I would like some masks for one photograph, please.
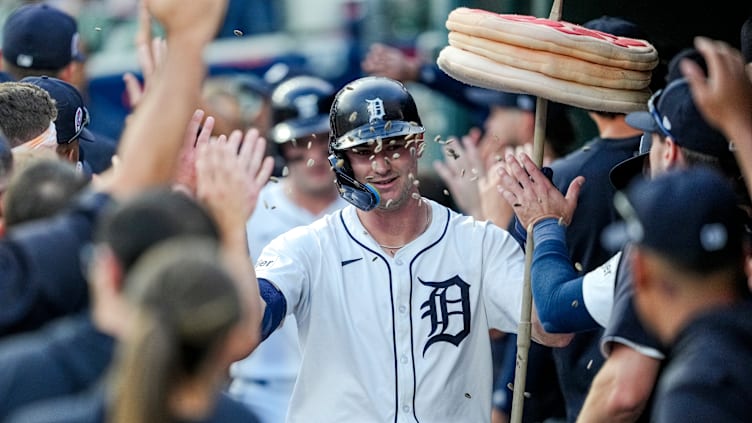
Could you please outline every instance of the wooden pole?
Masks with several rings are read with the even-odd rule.
[[[534,246],[533,237],[533,226],[527,228],[524,277],[523,282],[523,293],[520,322],[518,327],[516,363],[513,391],[512,409],[510,423],[521,423],[522,420],[527,371],[528,357],[531,340],[531,316],[532,310],[531,269]],[[538,96],[536,106],[533,153],[533,160],[538,167],[542,167],[546,126],[548,100]],[[554,0],[549,18],[557,21],[561,19],[562,0]]]

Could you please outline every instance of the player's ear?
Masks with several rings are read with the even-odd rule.
[[[672,166],[680,161],[682,157],[680,153],[680,147],[672,138],[668,137],[664,139],[665,144],[665,148],[663,150],[662,158],[665,163],[672,165]]]

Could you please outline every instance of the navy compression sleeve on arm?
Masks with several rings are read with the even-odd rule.
[[[261,334],[261,341],[265,340],[272,332],[278,328],[286,313],[287,304],[284,296],[272,283],[265,279],[259,278],[258,282],[260,294],[266,305],[262,321]]]
[[[582,331],[599,327],[598,323],[593,319],[587,310],[582,293],[583,277],[578,275],[574,269],[569,257],[565,239],[566,227],[558,224],[557,219],[549,218],[536,223],[533,236],[535,245],[531,271],[532,289],[539,319],[545,330],[551,333],[568,333]]]

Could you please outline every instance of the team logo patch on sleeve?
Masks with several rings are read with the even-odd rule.
[[[420,318],[430,318],[431,328],[428,339],[423,349],[424,357],[428,348],[436,342],[448,342],[458,347],[470,331],[471,315],[469,295],[469,285],[457,275],[445,281],[437,282],[428,282],[418,279],[421,284],[432,288],[428,300],[421,304],[421,310],[425,310]]]

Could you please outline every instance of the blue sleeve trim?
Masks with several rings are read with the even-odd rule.
[[[522,225],[516,215],[514,215],[511,223],[509,232],[511,235],[518,243],[524,252],[525,248],[527,239],[527,233],[526,229]]]
[[[557,219],[544,219],[535,225],[534,235],[535,245],[531,270],[532,290],[538,316],[544,329],[551,333],[569,333],[598,328],[598,324],[587,311],[582,292],[583,277],[578,275],[570,260],[566,243],[566,227],[558,224]]]
[[[271,282],[260,277],[258,280],[260,294],[266,305],[261,326],[261,341],[265,340],[273,331],[277,329],[284,318],[286,314],[287,306],[285,297],[278,288],[274,286]]]

